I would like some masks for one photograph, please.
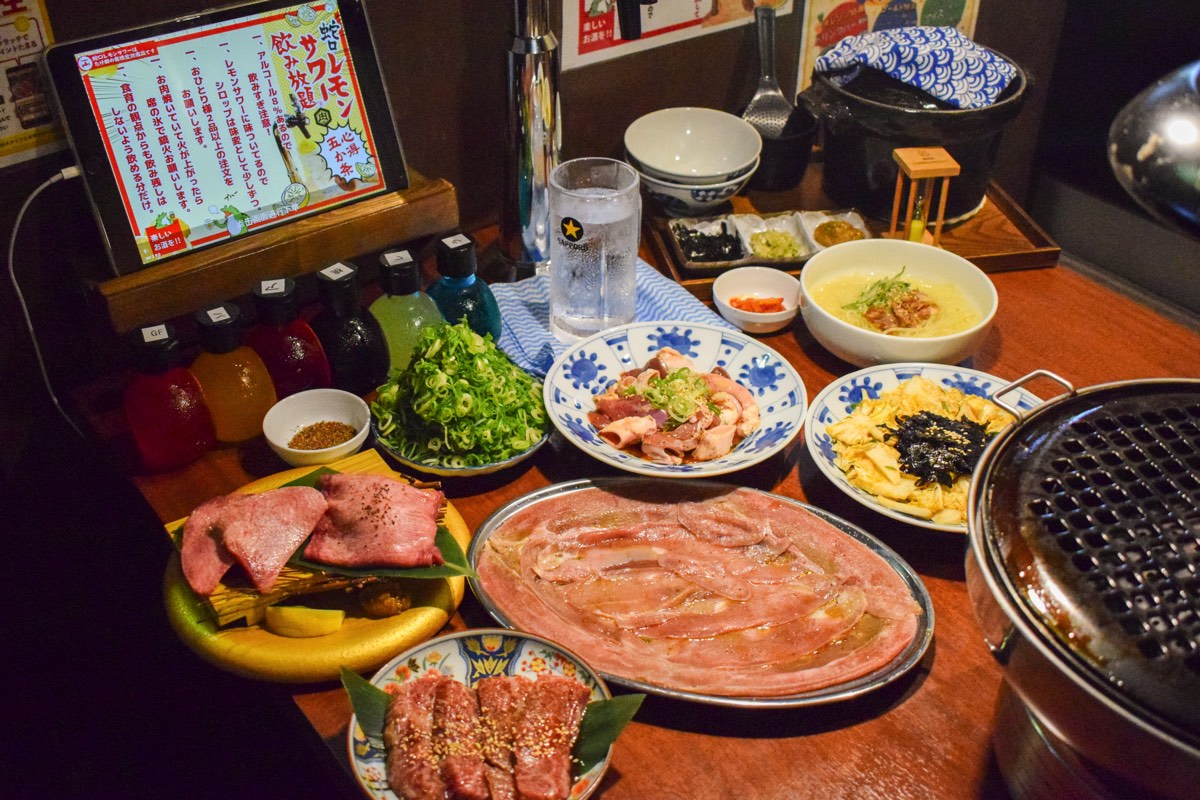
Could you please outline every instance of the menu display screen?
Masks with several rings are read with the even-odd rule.
[[[387,189],[360,71],[367,66],[356,64],[339,4],[333,0],[271,7],[255,13],[73,52],[75,63],[136,249],[143,265],[360,199]],[[390,118],[379,123],[392,135]]]

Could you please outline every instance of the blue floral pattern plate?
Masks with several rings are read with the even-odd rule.
[[[877,501],[874,496],[852,485],[841,470],[836,466],[832,439],[826,432],[827,425],[847,417],[859,402],[867,398],[875,398],[914,377],[921,376],[937,384],[990,399],[1009,382],[972,369],[928,363],[907,362],[873,366],[846,375],[830,383],[814,399],[808,410],[806,420],[806,441],[808,451],[822,473],[847,495],[880,514],[917,526],[948,532],[966,533],[966,525],[937,523],[888,508]],[[1020,387],[1004,395],[1005,401],[1023,410],[1032,409],[1043,401]]]
[[[598,333],[571,346],[553,363],[544,380],[544,402],[550,418],[562,435],[589,455],[628,472],[663,477],[709,477],[729,473],[759,463],[783,449],[801,430],[807,405],[806,387],[793,367],[770,347],[739,331],[704,324],[684,322],[637,322]],[[600,394],[625,371],[643,366],[663,347],[671,347],[692,360],[698,370],[708,372],[719,366],[754,395],[760,409],[761,425],[725,456],[709,461],[672,465],[652,463],[636,454],[619,450],[600,439],[587,414],[595,408],[593,395]]]
[[[601,677],[579,657],[547,639],[531,634],[501,629],[476,629],[441,636],[405,651],[380,669],[370,680],[373,685],[385,691],[394,692],[397,687],[430,671],[436,671],[472,686],[484,677],[502,675],[523,675],[533,678],[544,672],[576,678],[591,690],[591,701],[611,699],[611,693]],[[372,800],[400,800],[387,784],[386,753],[382,740],[366,736],[355,715],[349,724],[348,743],[351,767],[362,789]],[[592,795],[599,785],[611,759],[611,750],[608,756],[585,773],[575,777],[569,800],[582,800]]]

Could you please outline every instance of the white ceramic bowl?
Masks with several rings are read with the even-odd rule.
[[[370,432],[371,415],[366,402],[352,393],[335,389],[313,389],[296,393],[279,401],[268,411],[263,420],[263,434],[272,450],[287,463],[294,466],[318,465],[333,462],[357,452],[362,447]],[[350,440],[336,446],[313,450],[302,450],[289,447],[288,443],[296,433],[306,426],[322,421],[342,422],[354,427],[357,432]]]
[[[639,117],[627,127],[624,136],[624,144],[635,165],[653,177],[675,183],[711,184],[730,180],[749,174],[747,170],[759,157],[762,146],[761,136],[753,126],[738,116],[715,109],[691,107],[672,107],[658,110]]]
[[[703,214],[718,206],[739,192],[751,178],[760,163],[755,158],[748,172],[732,180],[708,184],[681,184],[663,180],[638,170],[639,177],[646,193],[656,200],[668,214],[679,216]]]
[[[782,270],[769,267],[752,266],[732,269],[719,275],[715,280],[712,287],[713,301],[722,317],[747,333],[758,334],[775,332],[789,325],[796,316],[799,308],[799,281],[793,276]],[[743,310],[730,305],[730,301],[735,297],[782,298],[784,311],[762,313]]]
[[[998,304],[997,293],[989,277],[967,259],[938,247],[896,239],[871,239],[845,242],[818,252],[806,262],[800,276],[800,312],[808,329],[819,343],[837,357],[859,367],[898,362],[919,362],[957,364],[972,355],[988,335]],[[934,337],[891,336],[857,327],[834,316],[813,301],[812,290],[823,282],[848,274],[861,274],[873,280],[894,275],[904,268],[906,276],[936,284],[953,283],[980,312],[978,324],[958,333]]]

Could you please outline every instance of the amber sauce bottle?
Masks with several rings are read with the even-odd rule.
[[[276,401],[276,393],[268,371],[256,352],[244,344],[240,310],[234,304],[218,304],[195,313],[202,350],[190,367],[198,381],[213,418],[217,439],[226,443],[239,443],[261,434],[263,417]]]

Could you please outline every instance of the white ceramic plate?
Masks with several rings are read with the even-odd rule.
[[[384,691],[417,678],[429,671],[436,671],[472,686],[482,678],[498,675],[524,675],[530,677],[545,673],[574,677],[591,690],[591,701],[611,699],[611,693],[602,679],[579,657],[548,640],[535,635],[500,629],[476,629],[450,634],[433,639],[400,654],[371,677],[371,683]],[[398,796],[389,789],[386,774],[386,752],[382,741],[367,737],[355,716],[351,717],[348,735],[349,758],[354,774],[365,793],[375,800],[398,800]],[[609,765],[612,750],[604,759],[584,774],[575,776],[570,800],[583,800],[594,793]]]
[[[990,398],[1009,382],[979,371],[960,367],[925,363],[906,362],[868,367],[834,380],[816,396],[808,410],[806,420],[806,439],[808,451],[819,468],[836,486],[852,498],[878,513],[906,523],[940,531],[965,533],[967,525],[936,523],[883,506],[873,495],[852,485],[842,471],[836,465],[832,439],[826,432],[827,425],[847,417],[859,402],[867,398],[875,398],[914,377],[921,376],[939,385],[955,388],[965,393]],[[1043,401],[1020,387],[1003,396],[1005,400],[1023,410],[1032,409]]]
[[[402,466],[408,469],[442,477],[467,477],[491,474],[518,464],[533,455],[548,439],[549,433],[545,434],[540,440],[527,450],[503,461],[476,466],[455,467],[436,462],[414,461],[401,454],[379,438],[377,429],[373,420],[371,429],[375,437],[375,446],[384,452]]]
[[[784,448],[802,429],[806,406],[806,390],[798,373],[776,351],[741,332],[704,324],[679,322],[639,322],[607,330],[574,344],[555,360],[544,381],[544,404],[553,423],[567,440],[598,460],[633,473],[663,477],[709,477],[729,473],[759,463]],[[602,440],[587,416],[595,408],[593,396],[603,392],[622,372],[643,366],[662,347],[671,347],[692,360],[698,370],[708,372],[720,365],[736,381],[751,392],[760,408],[761,425],[724,457],[710,461],[672,465],[651,463],[634,453],[620,451]]]

